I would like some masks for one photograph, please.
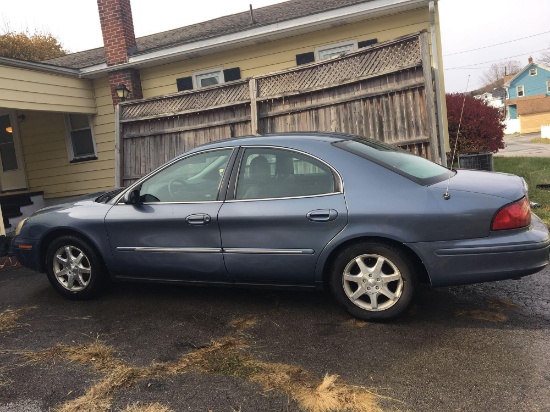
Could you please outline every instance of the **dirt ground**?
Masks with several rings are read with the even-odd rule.
[[[341,310],[327,293],[317,292],[287,292],[251,289],[229,289],[130,284],[118,284],[99,299],[74,303],[55,294],[44,275],[22,268],[6,268],[0,271],[0,411],[146,411],[151,412],[184,411],[461,411],[550,411],[550,270],[520,280],[442,289],[421,288],[416,304],[403,319],[390,323],[367,323],[354,320]]]

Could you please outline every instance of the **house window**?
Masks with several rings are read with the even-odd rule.
[[[524,86],[517,86],[517,97],[524,97]]]
[[[76,162],[88,160],[96,160],[96,150],[92,127],[91,116],[80,114],[69,114],[65,116],[68,133],[67,134],[67,144],[69,155],[70,162]]]
[[[550,80],[546,82],[546,89],[547,93],[550,93]]]
[[[224,83],[224,76],[223,69],[219,68],[212,68],[214,69],[209,69],[198,72],[193,73],[194,88],[201,88],[215,85],[219,84]]]
[[[315,54],[317,61],[323,60],[338,56],[344,53],[358,49],[357,48],[357,42],[354,40],[338,43],[317,47],[315,49]]]
[[[531,68],[529,71],[529,75],[532,76],[536,76],[537,74],[537,68]]]

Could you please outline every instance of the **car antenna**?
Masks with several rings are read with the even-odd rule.
[[[466,88],[464,92],[464,97],[460,117],[456,137],[454,148],[452,153],[450,170],[446,190],[443,196],[445,200],[450,200],[449,188],[451,177],[452,177],[454,160],[457,148],[458,140],[460,131],[461,123],[463,116],[464,109],[466,97],[466,93],[468,89],[470,76],[469,74],[467,80]]]

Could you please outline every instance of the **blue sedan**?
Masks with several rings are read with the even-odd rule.
[[[466,170],[451,171],[425,159],[377,141],[345,135],[306,133],[232,139],[198,147],[176,158],[127,187],[69,204],[41,209],[19,225],[13,244],[18,260],[27,267],[46,273],[54,289],[70,299],[87,299],[98,294],[110,278],[117,281],[145,281],[196,284],[220,284],[308,288],[329,287],[338,302],[352,315],[369,321],[396,318],[410,307],[418,281],[443,286],[517,278],[540,271],[549,263],[550,238],[546,226],[530,210],[525,180],[514,175]]]

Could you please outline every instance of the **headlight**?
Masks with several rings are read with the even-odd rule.
[[[16,227],[15,232],[15,236],[18,236],[20,233],[23,226],[27,220],[29,218],[24,218],[26,219],[21,220]]]

